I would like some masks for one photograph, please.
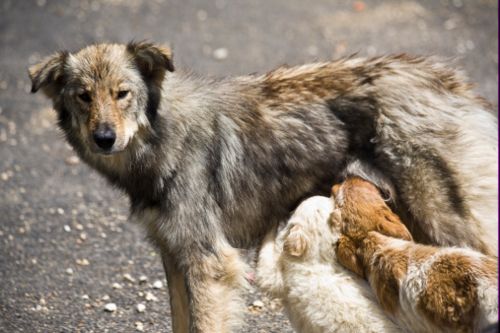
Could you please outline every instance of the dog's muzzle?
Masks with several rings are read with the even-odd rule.
[[[94,131],[93,135],[93,139],[97,146],[105,152],[110,152],[116,140],[116,134],[114,130],[107,124],[102,124]]]

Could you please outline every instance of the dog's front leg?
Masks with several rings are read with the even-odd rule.
[[[190,259],[185,267],[185,279],[189,308],[189,324],[191,333],[209,333],[216,332],[221,333],[230,332],[241,323],[240,317],[243,313],[243,304],[240,295],[245,283],[245,266],[235,249],[227,245],[218,248],[211,253],[190,249]]]
[[[162,260],[167,279],[170,301],[171,316],[173,332],[176,333],[189,333],[189,309],[187,293],[183,272],[178,267],[170,253],[163,248],[161,251]]]

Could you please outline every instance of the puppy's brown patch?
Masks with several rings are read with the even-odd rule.
[[[427,287],[424,290],[418,302],[418,309],[428,318],[437,325],[441,327],[447,327],[456,331],[464,332],[471,331],[470,329],[464,329],[473,327],[478,305],[478,295],[477,280],[470,271],[471,263],[470,259],[458,254],[441,255],[433,264],[430,269],[426,282]]]

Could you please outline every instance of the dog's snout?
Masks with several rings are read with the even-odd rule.
[[[109,125],[105,124],[104,125],[100,125],[97,129],[93,134],[93,138],[98,147],[106,151],[110,150],[114,144],[116,140],[116,133]]]

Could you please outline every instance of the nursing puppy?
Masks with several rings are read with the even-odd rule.
[[[337,210],[333,215],[341,222],[343,235],[338,244],[336,252],[338,260],[342,265],[367,278],[384,310],[401,326],[413,332],[478,332],[498,320],[498,268],[496,259],[467,248],[426,246],[403,240],[412,238],[397,216],[387,207],[377,188],[370,183],[359,178],[349,178],[340,185],[334,185],[333,194]]]
[[[75,53],[59,52],[29,69],[33,92],[41,90],[52,100],[60,128],[81,159],[97,170],[130,197],[131,217],[146,227],[149,236],[160,250],[168,281],[174,332],[226,332],[238,324],[240,290],[244,284],[244,267],[236,248],[255,246],[280,221],[286,220],[299,201],[314,194],[326,193],[352,159],[363,159],[369,167],[378,169],[394,184],[397,191],[393,204],[399,213],[409,212],[405,218],[416,238],[437,244],[467,245],[484,252],[495,253],[497,248],[497,223],[490,218],[497,215],[497,127],[486,103],[475,95],[458,73],[430,60],[402,55],[365,59],[345,58],[338,61],[280,68],[263,75],[252,75],[218,80],[206,79],[174,71],[171,49],[150,43],[91,45]]]
[[[366,282],[337,263],[334,245],[340,237],[340,223],[329,218],[334,208],[331,198],[317,196],[308,199],[301,203],[283,229],[277,233],[272,230],[266,237],[259,253],[256,273],[258,285],[266,292],[281,299],[287,314],[295,330],[302,333],[365,332],[381,333],[386,332],[402,332],[384,313]]]

